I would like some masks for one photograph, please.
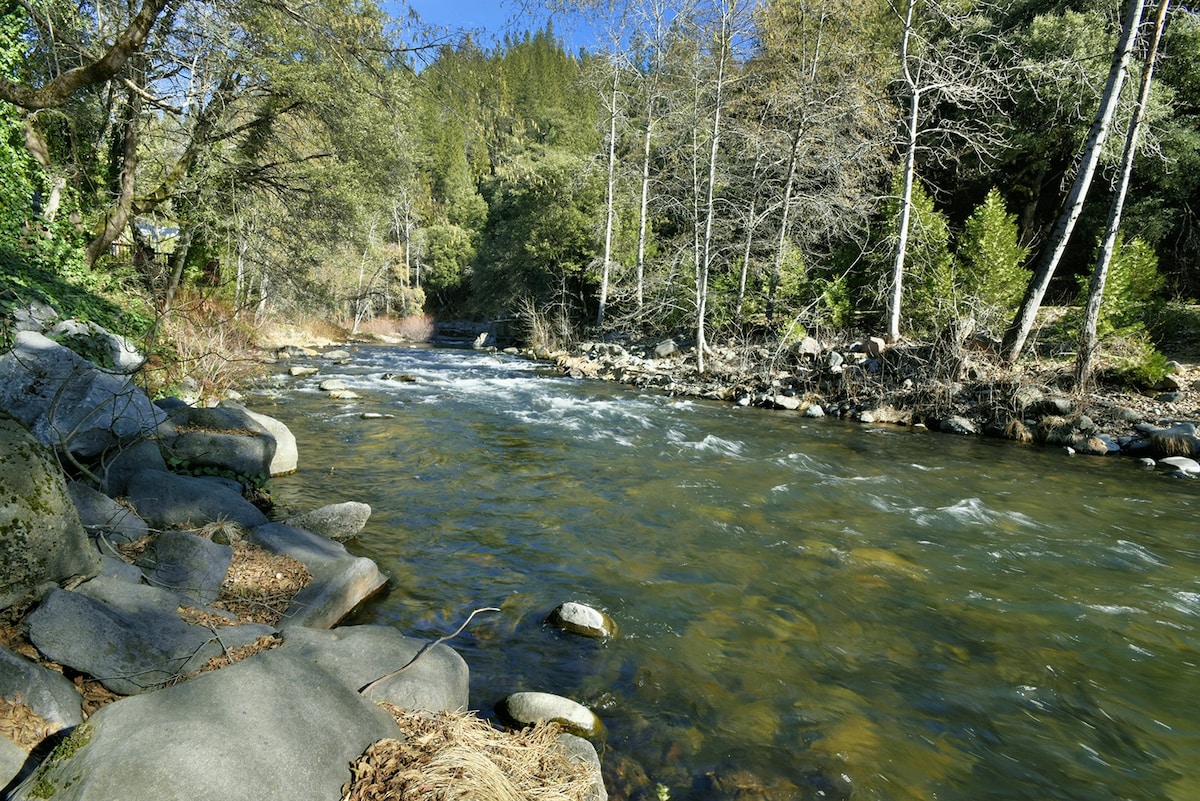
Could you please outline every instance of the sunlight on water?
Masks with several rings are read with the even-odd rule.
[[[375,512],[353,550],[376,560],[392,579],[390,592],[356,617],[429,639],[450,633],[478,606],[502,608],[453,641],[472,668],[472,704],[485,716],[510,691],[544,689],[595,707],[608,726],[603,756],[610,791],[620,799],[665,784],[674,799],[1115,799],[1187,801],[1200,797],[1195,765],[1200,764],[1200,537],[1194,522],[1200,483],[1171,480],[1117,459],[1076,458],[1012,444],[842,423],[664,396],[550,376],[538,365],[476,352],[361,347],[352,365],[330,367],[247,401],[288,424],[301,441],[301,470],[274,483],[281,503],[304,509],[349,499],[370,502]],[[542,624],[550,608],[569,599],[607,609],[622,629],[613,641],[597,642],[558,633]],[[332,401],[315,387],[331,376],[341,378],[363,397],[352,403]],[[394,416],[361,420],[367,410]]]

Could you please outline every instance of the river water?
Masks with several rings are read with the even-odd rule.
[[[487,717],[509,692],[537,689],[570,697],[595,709],[607,726],[600,747],[614,797],[654,798],[662,786],[672,799],[1041,799],[1195,801],[1200,795],[1200,482],[1166,478],[1121,459],[1086,458],[994,441],[823,420],[558,378],[529,362],[470,351],[363,347],[352,362],[247,398],[249,405],[287,423],[300,441],[300,471],[274,481],[277,502],[301,510],[348,500],[368,502],[375,512],[351,550],[376,560],[391,579],[390,590],[352,620],[393,626],[409,635],[433,639],[453,632],[475,608],[494,606],[451,643],[471,666],[471,706]],[[607,610],[621,629],[607,642],[560,633],[542,623],[551,608],[570,599]],[[356,402],[332,401],[315,384],[340,376],[362,397]],[[362,420],[363,411],[395,416]]]

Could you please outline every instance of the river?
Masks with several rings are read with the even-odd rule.
[[[302,511],[347,499],[370,503],[374,514],[351,550],[374,559],[392,580],[389,591],[349,621],[393,626],[409,635],[431,639],[451,633],[477,608],[493,606],[450,643],[471,665],[471,706],[486,717],[509,692],[535,689],[564,695],[594,708],[607,726],[600,748],[614,797],[720,798],[1195,801],[1200,794],[1200,482],[1167,478],[1121,458],[1078,457],[1012,443],[826,420],[559,378],[531,362],[470,351],[372,346],[355,349],[353,362],[246,397],[248,405],[286,422],[300,441],[300,470],[273,482],[276,502]],[[621,629],[604,642],[564,634],[542,623],[550,609],[570,599],[607,610]],[[315,386],[329,377],[343,378],[361,399],[335,402]]]

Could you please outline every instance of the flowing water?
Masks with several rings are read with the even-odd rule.
[[[392,580],[389,592],[355,617],[429,639],[452,633],[475,608],[496,606],[451,642],[471,666],[471,705],[485,716],[510,692],[535,689],[564,695],[594,708],[606,724],[601,753],[614,796],[654,797],[661,784],[673,799],[755,798],[1192,800],[1200,790],[1200,482],[1170,479],[1124,460],[1087,458],[1002,442],[818,420],[550,376],[533,363],[467,351],[368,347],[347,366],[323,368],[320,378],[341,377],[363,397],[349,404],[316,391],[317,378],[292,380],[247,402],[287,423],[300,439],[301,469],[274,482],[278,502],[303,510],[348,499],[368,502],[375,511],[352,551],[375,559]],[[542,623],[551,608],[571,599],[609,611],[621,630],[607,642],[563,634]],[[393,417],[361,420],[364,411]]]

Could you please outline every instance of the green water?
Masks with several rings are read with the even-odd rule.
[[[351,499],[371,503],[374,515],[352,550],[375,559],[392,579],[391,590],[355,617],[429,639],[451,633],[476,607],[497,606],[452,642],[472,667],[471,704],[485,716],[509,692],[541,689],[594,707],[607,726],[600,746],[613,798],[651,798],[662,784],[674,799],[762,798],[1200,800],[1200,534],[1195,523],[1200,483],[1166,478],[1119,459],[1083,458],[1013,444],[819,420],[550,377],[528,363],[461,351],[363,348],[349,367],[325,367],[320,377],[341,376],[363,397],[352,404],[335,402],[315,390],[316,379],[292,380],[249,404],[286,422],[301,441],[301,471],[275,482],[277,499],[300,509]],[[552,607],[569,599],[607,609],[621,629],[605,643],[559,633],[541,623]],[[362,420],[365,411],[394,415],[392,419]]]

